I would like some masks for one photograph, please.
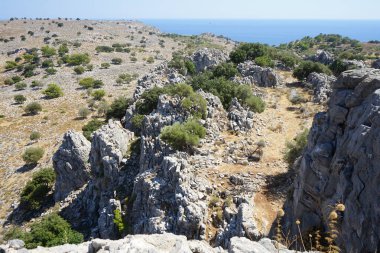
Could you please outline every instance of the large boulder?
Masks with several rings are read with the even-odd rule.
[[[55,186],[54,196],[56,201],[60,201],[69,195],[69,193],[80,188],[86,184],[91,177],[89,159],[89,155],[91,147],[91,143],[81,134],[73,131],[70,131],[65,134],[61,145],[53,157],[53,166],[57,176]]]
[[[256,85],[262,87],[275,87],[281,85],[281,81],[279,76],[275,72],[272,68],[267,68],[258,66],[252,61],[248,61],[239,64],[237,68],[242,77],[236,76],[233,81],[243,84]]]
[[[329,76],[325,74],[321,73],[317,73],[313,72],[307,77],[307,83],[311,84],[313,91],[314,91],[313,102],[318,103],[323,103],[327,102],[329,98],[332,91],[331,84],[337,80],[334,76]]]
[[[314,55],[310,57],[310,60],[321,63],[327,65],[328,65],[334,62],[334,55],[324,50],[317,50],[317,51]]]
[[[339,235],[336,241],[340,248],[345,252],[376,252],[380,250],[380,236],[378,232],[380,224],[380,193],[379,189],[380,171],[379,167],[380,159],[380,70],[368,69],[360,69],[343,72],[334,84],[327,112],[318,113],[315,117],[308,138],[308,143],[298,167],[299,172],[294,184],[294,193],[286,206],[285,229],[291,229],[296,235],[297,231],[294,219],[301,219],[301,231],[308,233],[314,229],[325,230],[328,226],[330,213],[336,204],[341,203],[345,204],[345,212],[339,212],[337,223],[339,230]]]
[[[230,129],[237,132],[243,132],[248,131],[253,128],[253,123],[254,113],[251,111],[246,109],[242,106],[240,104],[236,98],[233,98],[230,106],[228,110],[229,126]]]
[[[205,48],[198,50],[191,55],[190,60],[192,60],[195,65],[197,73],[198,72],[203,71],[209,69],[210,69],[221,63],[226,62],[229,58],[227,53],[223,51],[218,49],[208,48]]]

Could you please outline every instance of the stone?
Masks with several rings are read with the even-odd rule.
[[[240,104],[237,99],[238,98],[233,98],[231,102],[231,104],[228,110],[229,126],[230,129],[237,132],[244,132],[248,131],[253,128],[254,124],[253,123],[254,113],[251,111],[246,109],[242,106]]]
[[[209,69],[218,65],[221,63],[226,62],[229,58],[228,54],[222,50],[210,48],[204,48],[196,51],[190,56],[190,60],[194,63],[197,72],[200,72]]]
[[[373,67],[371,68],[380,69],[380,59],[378,59],[374,61],[371,66]]]
[[[322,230],[329,224],[328,216],[335,204],[341,203],[345,204],[345,212],[338,212],[337,225],[339,229],[339,235],[336,242],[343,252],[376,252],[380,250],[380,237],[377,232],[380,224],[380,193],[378,185],[380,174],[378,167],[380,160],[380,116],[379,112],[380,104],[380,71],[373,69],[359,69],[343,72],[334,84],[327,112],[318,113],[315,117],[308,138],[308,144],[295,169],[299,172],[294,183],[294,192],[291,200],[286,203],[284,228],[296,234],[295,219],[301,219],[301,231],[306,232],[318,228]]]
[[[73,131],[70,131],[65,134],[61,145],[54,155],[53,158],[53,166],[57,176],[55,186],[54,196],[56,201],[62,200],[69,195],[69,193],[82,187],[88,182],[91,176],[90,172],[89,155],[91,147],[91,143],[81,134]]]
[[[314,92],[313,101],[315,103],[323,103],[327,102],[330,96],[332,91],[331,84],[337,80],[334,76],[329,76],[325,74],[321,73],[317,73],[313,72],[307,77],[307,83],[311,84],[312,88]]]
[[[317,50],[316,54],[311,57],[310,56],[310,60],[321,63],[327,65],[328,65],[334,62],[334,55],[327,51],[323,50]]]
[[[272,68],[267,68],[258,66],[252,61],[245,61],[247,62],[241,63],[237,66],[238,70],[242,77],[238,76],[234,77],[233,80],[234,81],[241,84],[256,85],[262,87],[275,87],[280,86],[282,82],[279,77]]]

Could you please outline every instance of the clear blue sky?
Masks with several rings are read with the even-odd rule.
[[[177,19],[181,18],[186,19],[194,18],[217,19],[380,19],[380,0],[0,0],[0,19],[7,19],[11,17],[74,17],[100,19]]]

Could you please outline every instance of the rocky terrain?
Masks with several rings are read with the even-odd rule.
[[[64,93],[63,98],[45,99],[39,89],[27,87],[16,92],[11,84],[2,86],[0,130],[2,159],[0,171],[4,182],[1,186],[1,226],[8,232],[15,226],[27,232],[33,231],[33,225],[53,213],[63,217],[87,242],[76,245],[65,244],[51,248],[24,249],[27,245],[21,240],[10,240],[0,248],[6,252],[293,252],[324,249],[302,239],[318,230],[329,234],[332,210],[339,204],[343,204],[333,222],[340,234],[332,243],[346,252],[377,252],[379,241],[376,227],[378,223],[376,153],[377,90],[380,85],[380,71],[367,68],[368,62],[344,59],[342,67],[351,69],[335,76],[326,66],[336,64],[337,58],[333,53],[319,50],[312,56],[304,56],[305,63],[318,70],[301,78],[291,72],[297,65],[284,67],[286,60],[262,64],[263,57],[236,59],[230,51],[236,50],[235,42],[210,35],[192,36],[166,35],[141,23],[124,21],[17,20],[3,23],[1,36],[15,38],[1,45],[2,62],[24,55],[29,47],[40,47],[55,38],[49,45],[53,46],[68,43],[70,52],[88,53],[94,67],[78,76],[68,64],[58,64],[59,56],[53,56],[57,73],[49,76],[39,67],[33,77],[25,77],[24,82],[42,80],[44,85],[52,82],[59,83]],[[32,173],[48,166],[54,167],[55,180],[49,195],[37,210],[27,212],[19,196]],[[86,76],[103,80],[106,95],[102,101],[90,100],[91,93],[79,87],[78,81]],[[129,100],[120,117],[108,118],[95,109],[102,103],[109,103],[118,95]],[[42,112],[33,116],[22,115],[23,106],[12,102],[14,94],[24,95],[28,101],[39,101],[43,106]],[[27,146],[43,146],[46,151],[42,160],[32,166],[21,161],[21,154]],[[293,163],[289,155],[298,135],[311,127],[305,148],[300,146]],[[171,134],[178,138],[185,132],[199,137],[193,144],[188,136],[175,144],[163,135],[172,127],[183,127]],[[100,119],[103,123],[88,136],[79,130],[91,119]],[[100,44],[111,48],[115,43],[129,43],[126,51],[119,45],[109,53],[99,51]],[[80,106],[90,107],[90,116],[77,117]],[[16,70],[5,70],[0,77],[5,80],[17,74]],[[42,132],[42,138],[35,140],[28,139],[31,130]],[[100,64],[111,61],[118,56],[122,61],[104,68]],[[29,29],[37,31],[25,40],[19,36]],[[128,82],[116,81],[126,72],[132,77]],[[41,26],[51,27],[48,34]],[[57,35],[44,40],[51,32]],[[216,83],[225,88],[210,87]],[[205,89],[193,89],[198,84]]]

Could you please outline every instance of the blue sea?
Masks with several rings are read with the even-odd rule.
[[[222,35],[236,41],[245,42],[256,42],[265,43],[271,45],[277,45],[300,39],[305,36],[315,36],[321,33],[328,34],[338,34],[365,42],[372,40],[380,40],[380,20],[180,20],[150,19],[143,19],[142,22],[156,27],[163,32],[170,33],[175,33],[183,35],[197,35],[209,32],[218,35]]]

